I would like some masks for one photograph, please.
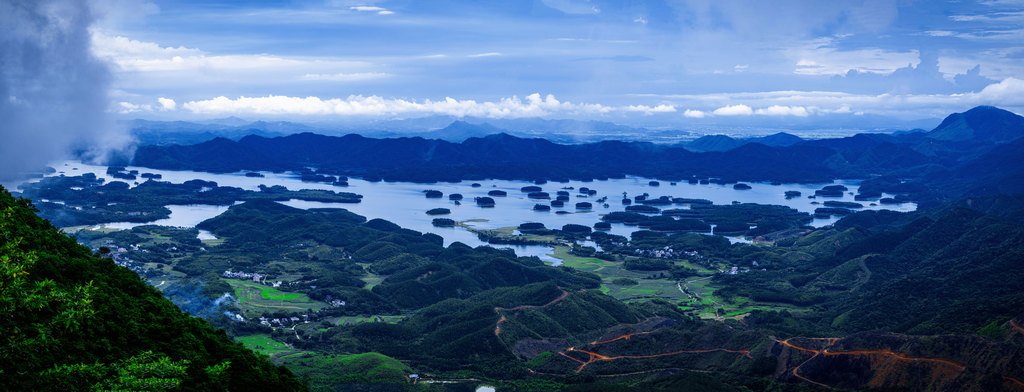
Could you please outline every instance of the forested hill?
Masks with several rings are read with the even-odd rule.
[[[134,272],[116,265],[111,259],[93,254],[34,213],[34,209],[27,200],[14,198],[0,186],[0,307],[4,316],[0,319],[0,390],[167,390],[175,387],[188,391],[217,390],[247,391],[262,390],[289,391],[306,389],[288,370],[273,365],[268,360],[232,341],[220,330],[215,329],[202,320],[183,313],[156,289],[142,281]]]
[[[860,134],[845,138],[768,144],[748,143],[726,151],[693,152],[681,147],[639,142],[608,141],[575,145],[558,144],[542,139],[525,139],[503,134],[468,139],[461,143],[415,138],[374,139],[353,134],[337,137],[305,133],[273,138],[249,136],[236,141],[221,138],[194,145],[142,146],[136,151],[132,164],[161,169],[185,169],[216,172],[232,172],[242,170],[302,170],[311,166],[323,172],[397,181],[430,182],[490,178],[532,180],[598,179],[634,175],[675,181],[714,178],[726,181],[814,182],[839,178],[883,177],[869,186],[870,191],[915,194],[917,198],[954,197],[997,185],[1013,176],[986,176],[983,183],[975,179],[977,172],[972,163],[1009,154],[1024,153],[1020,139],[1024,134],[1024,117],[993,107],[978,107],[964,113],[954,114],[932,131],[903,134]],[[1017,173],[1024,163],[1012,160],[1000,173]],[[939,187],[959,190],[957,196],[935,190]],[[1024,191],[1003,187],[999,187],[1002,192]]]

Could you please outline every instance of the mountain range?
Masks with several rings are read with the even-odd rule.
[[[460,143],[414,137],[376,139],[353,134],[339,137],[305,133],[269,138],[252,134],[236,141],[220,138],[193,145],[139,146],[131,162],[136,165],[164,169],[233,172],[243,170],[300,170],[312,166],[322,172],[398,181],[429,182],[487,178],[533,180],[599,179],[631,175],[681,181],[715,178],[723,182],[747,181],[826,182],[838,178],[864,178],[866,191],[905,194],[919,200],[955,197],[986,187],[999,187],[1005,191],[1024,191],[1015,175],[1024,168],[1013,156],[1020,153],[1024,128],[1021,116],[997,108],[983,106],[952,115],[931,131],[896,134],[862,134],[836,139],[803,140],[784,133],[744,141],[712,135],[681,146],[639,142],[607,141],[579,144],[560,144],[538,138],[522,138],[504,133],[469,138]],[[444,131],[449,135],[466,134],[468,125],[458,123]],[[1000,162],[1000,171],[985,170],[988,164]],[[956,193],[935,192],[938,187],[956,189]]]

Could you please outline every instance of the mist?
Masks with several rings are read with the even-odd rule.
[[[119,127],[108,113],[111,75],[108,65],[92,55],[89,27],[96,19],[88,3],[82,0],[2,0],[0,4],[0,180],[16,179],[28,173],[39,172],[48,162],[71,156],[73,151],[89,160],[102,161],[113,151],[124,149],[131,145],[131,138],[126,129]]]

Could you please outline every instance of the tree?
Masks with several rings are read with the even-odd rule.
[[[148,350],[137,355],[113,364],[83,364],[61,365],[43,372],[42,376],[54,389],[104,391],[150,391],[154,392],[174,390],[179,387],[187,373],[189,360],[172,361],[167,357]],[[226,372],[231,362],[225,362],[204,369],[212,382],[222,386],[227,386]]]
[[[75,331],[83,320],[94,313],[91,305],[93,288],[92,281],[82,285],[68,287],[59,285],[51,279],[35,280],[29,272],[39,258],[34,250],[26,251],[18,248],[25,239],[14,230],[14,208],[6,207],[0,220],[0,313],[7,316],[0,318],[0,330],[5,331],[0,338],[0,357],[3,361],[32,359],[39,352],[48,350],[52,343],[64,335]]]

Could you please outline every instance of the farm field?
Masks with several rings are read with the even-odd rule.
[[[292,293],[283,291],[253,282],[234,280],[225,280],[234,290],[236,299],[238,298],[244,315],[248,317],[254,314],[261,314],[267,310],[278,311],[305,312],[318,310],[328,306],[325,303],[313,300],[300,293]]]

